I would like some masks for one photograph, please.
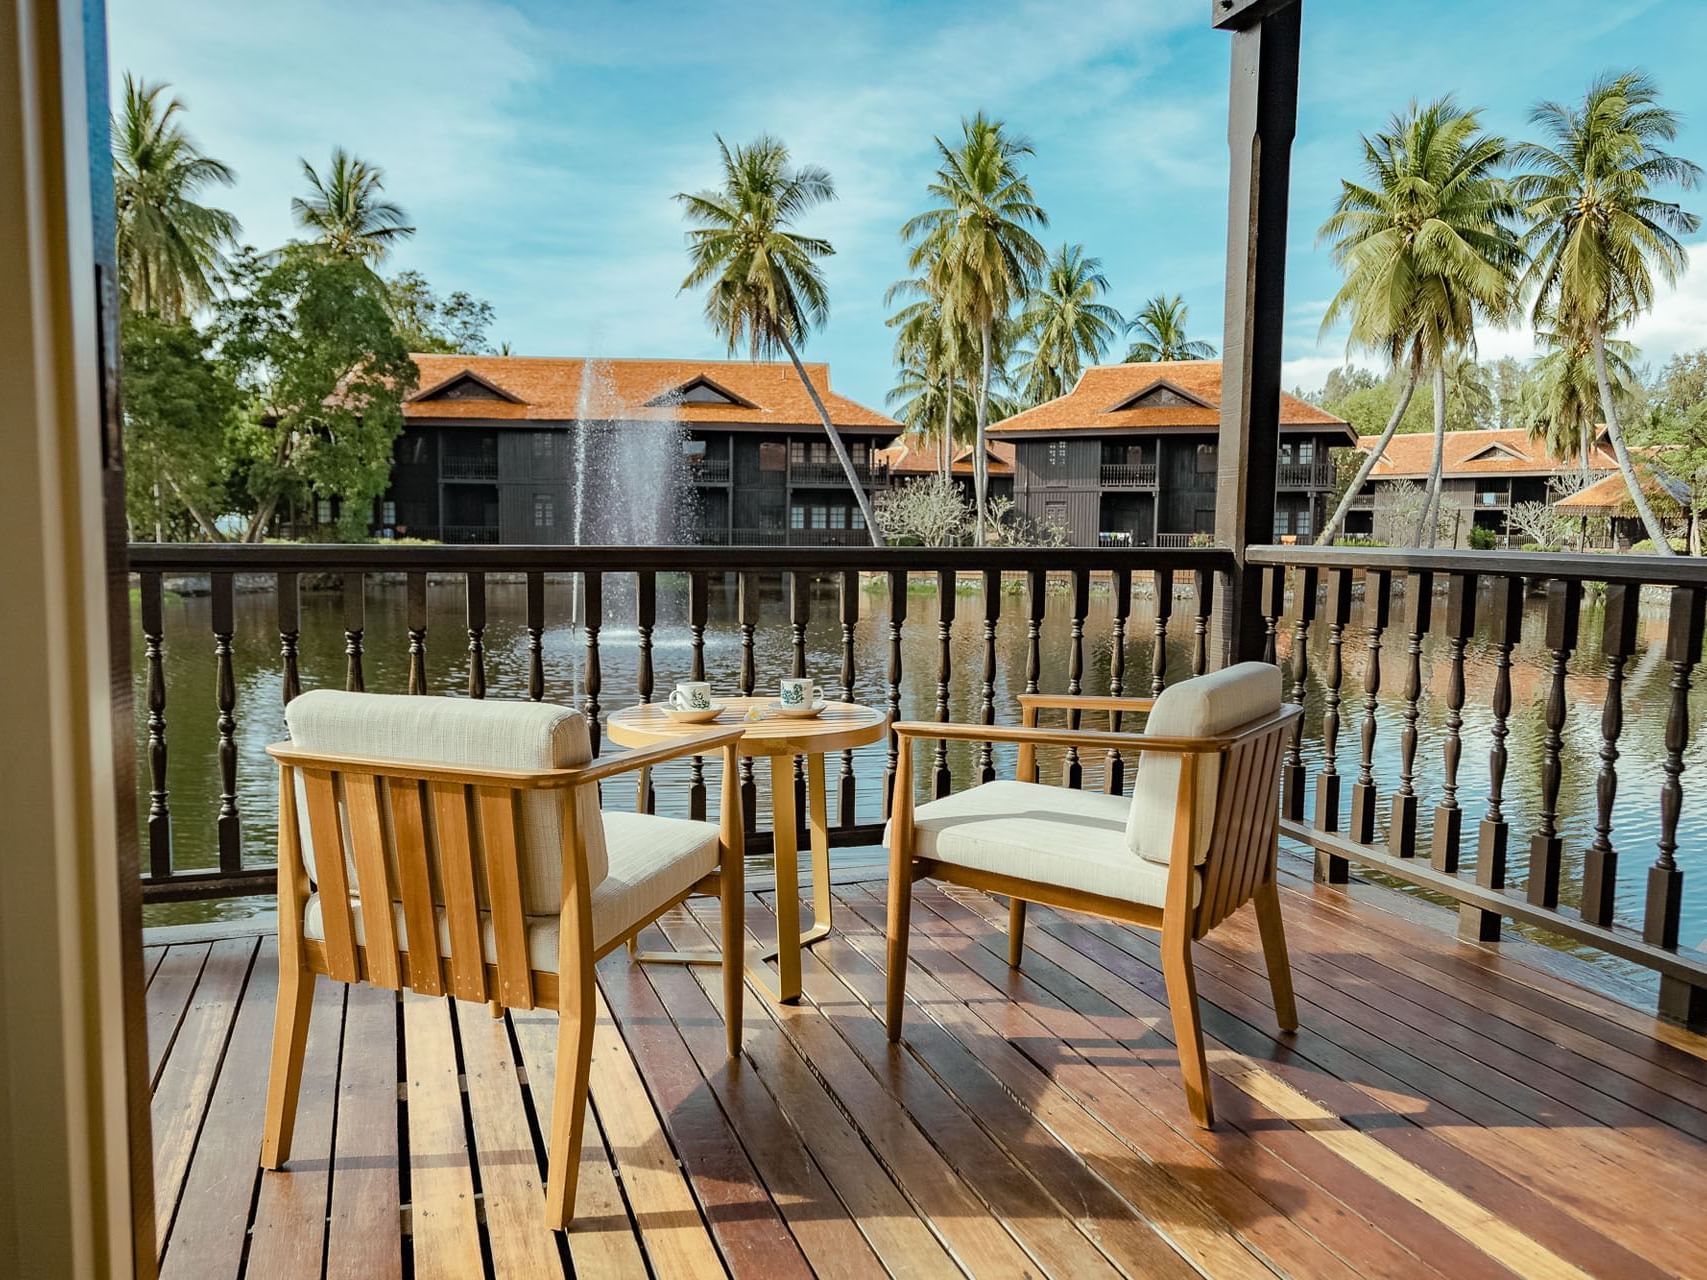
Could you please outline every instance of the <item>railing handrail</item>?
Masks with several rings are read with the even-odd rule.
[[[1045,571],[1178,569],[1226,572],[1234,566],[1231,552],[1215,547],[1164,548],[772,546],[766,547],[716,546],[423,545],[332,544],[131,543],[128,549],[131,570],[167,573],[246,572],[404,571],[489,572],[783,571],[801,569],[931,572],[940,570]]]
[[[1416,570],[1500,577],[1553,578],[1662,586],[1707,586],[1707,557],[1455,550],[1432,550],[1393,548],[1261,545],[1247,548],[1247,562],[1267,566],[1298,566],[1325,569],[1383,569],[1401,572]]]

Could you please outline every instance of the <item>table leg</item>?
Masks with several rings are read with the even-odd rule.
[[[778,965],[777,999],[785,1003],[797,1001],[801,993],[799,905],[798,815],[796,811],[792,758],[786,755],[770,756],[771,769],[778,948],[775,954]]]
[[[830,935],[832,914],[829,856],[829,830],[825,776],[825,757],[820,753],[807,756],[807,775],[810,816],[809,820],[812,862],[814,923],[812,927],[801,934],[801,946],[810,946]]]

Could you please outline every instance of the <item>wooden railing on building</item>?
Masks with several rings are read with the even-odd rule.
[[[1155,488],[1157,483],[1157,466],[1154,462],[1141,463],[1102,463],[1100,470],[1100,483],[1105,488]]]
[[[1336,466],[1330,461],[1304,463],[1282,463],[1277,468],[1277,490],[1292,491],[1304,489],[1331,489],[1336,481]]]

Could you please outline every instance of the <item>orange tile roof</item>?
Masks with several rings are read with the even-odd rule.
[[[1579,516],[1634,516],[1636,512],[1628,487],[1621,472],[1615,471],[1581,490],[1557,501],[1554,507]],[[1674,491],[1673,483],[1638,461],[1633,463],[1642,475],[1642,488],[1648,498],[1667,507],[1676,506],[1681,495]]]
[[[1086,368],[1070,392],[993,425],[992,434],[1055,433],[1067,431],[1219,429],[1222,364],[1217,360],[1117,364]],[[1316,426],[1343,431],[1348,443],[1355,437],[1345,421],[1302,399],[1282,393],[1281,424],[1290,427]],[[1118,407],[1159,386],[1177,393],[1186,403],[1128,408]]]
[[[603,417],[619,406],[623,420],[680,420],[696,426],[739,425],[819,427],[817,412],[791,363],[730,360],[618,359],[592,361],[582,357],[547,358],[446,354],[414,354],[419,376],[417,392],[403,406],[407,421],[573,421],[582,411],[583,374],[590,363],[605,370],[606,385],[589,387],[590,411]],[[899,434],[901,426],[892,419],[830,390],[828,365],[807,362],[806,371],[837,427]],[[657,401],[702,378],[744,403],[653,405]],[[453,382],[466,372],[515,400],[484,398],[432,398],[433,392]]]
[[[1575,456],[1563,459],[1552,456],[1543,444],[1531,438],[1527,429],[1488,429],[1449,432],[1444,436],[1443,475],[1448,478],[1493,475],[1544,476],[1577,470],[1582,463]],[[1370,480],[1425,479],[1432,467],[1433,432],[1395,434],[1370,476]],[[1597,472],[1616,467],[1616,461],[1604,444],[1596,443],[1590,451],[1590,469]],[[1368,453],[1380,437],[1369,435],[1358,438],[1358,450]]]
[[[892,445],[877,452],[874,458],[895,473],[924,475],[939,472],[941,468],[941,441],[919,442],[903,436]],[[991,439],[987,447],[990,455],[989,475],[1013,475],[1016,447],[1011,443]],[[951,463],[951,474],[972,475],[974,446],[966,445],[956,450]]]

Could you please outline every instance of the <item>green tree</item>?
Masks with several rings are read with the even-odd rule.
[[[1528,372],[1523,362],[1507,355],[1484,365],[1485,380],[1493,400],[1495,425],[1500,428],[1516,428],[1523,425],[1521,403]]]
[[[1707,348],[1674,355],[1662,369],[1651,391],[1647,412],[1635,434],[1646,448],[1646,465],[1660,477],[1665,490],[1682,508],[1688,524],[1688,550],[1694,556],[1702,553],[1700,512],[1707,506]],[[1623,344],[1608,343],[1608,360],[1613,361],[1612,347]]]
[[[143,82],[126,72],[120,109],[112,123],[117,255],[121,289],[127,309],[154,314],[170,322],[182,320],[213,300],[226,265],[226,254],[240,228],[233,214],[197,202],[205,188],[233,184],[234,174],[224,163],[203,154],[179,123],[183,102],[167,94],[167,84]]]
[[[127,316],[121,329],[126,466],[127,507],[133,532],[149,530],[156,541],[178,538],[193,529],[210,540],[224,540],[215,523],[225,507],[229,469],[228,442],[240,396],[227,368],[214,356],[209,339],[186,321],[170,322],[142,311]]]
[[[416,233],[401,206],[383,197],[383,169],[356,158],[340,147],[333,149],[330,167],[323,178],[306,159],[300,161],[310,194],[291,199],[291,211],[298,225],[310,233],[311,240],[334,255],[355,259],[373,267],[385,259],[394,245]]]
[[[231,452],[248,508],[243,540],[260,540],[282,502],[305,504],[323,496],[342,498],[346,536],[364,534],[370,505],[388,483],[395,439],[403,427],[402,401],[416,387],[417,370],[395,328],[384,284],[357,258],[312,252],[298,245],[269,260],[247,251],[238,258],[236,277],[240,288],[221,306],[217,332],[221,348],[249,402],[243,422],[233,434]]]
[[[410,351],[426,353],[491,354],[493,349],[487,335],[495,315],[491,303],[460,290],[442,297],[435,292],[422,274],[414,271],[405,271],[392,278],[388,286],[394,318],[400,337]]]
[[[869,496],[817,390],[797,354],[812,330],[828,320],[829,300],[820,260],[835,253],[829,242],[791,229],[804,214],[836,197],[830,172],[818,166],[793,166],[787,147],[779,140],[764,134],[749,145],[731,148],[717,138],[723,176],[721,187],[676,195],[691,226],[687,239],[691,267],[681,289],[707,287],[705,313],[712,330],[724,339],[731,354],[745,344],[754,360],[785,352],[808,395],[848,481],[874,546],[884,543]]]
[[[1483,429],[1492,426],[1496,413],[1496,403],[1485,367],[1477,361],[1471,351],[1460,347],[1448,356],[1445,373],[1445,430],[1452,431]]]
[[[950,475],[956,446],[959,442],[957,405],[963,398],[956,393],[969,365],[966,337],[946,312],[927,279],[908,279],[894,283],[884,295],[890,305],[901,298],[912,298],[885,322],[895,330],[896,385],[886,394],[886,401],[918,444],[936,446],[942,476]]]
[[[1578,457],[1582,476],[1588,475],[1593,434],[1601,413],[1597,371],[1593,351],[1586,337],[1568,335],[1554,329],[1538,331],[1537,339],[1546,349],[1527,373],[1514,424],[1527,429],[1531,439],[1543,443],[1554,457]],[[1605,344],[1608,373],[1620,402],[1634,405],[1642,392],[1633,365],[1637,352],[1631,344],[1614,340]]]
[[[1126,354],[1126,362],[1156,362],[1213,359],[1217,349],[1207,341],[1190,339],[1188,331],[1189,310],[1179,293],[1171,297],[1159,294],[1146,301],[1140,311],[1127,322],[1126,331],[1138,335]]]
[[[1345,317],[1350,319],[1349,345],[1381,353],[1394,371],[1403,370],[1402,388],[1384,430],[1321,533],[1320,542],[1330,542],[1406,413],[1424,368],[1432,368],[1435,439],[1428,496],[1418,521],[1417,541],[1432,543],[1439,502],[1447,403],[1446,368],[1454,349],[1473,348],[1477,316],[1502,319],[1510,310],[1522,252],[1510,223],[1515,211],[1505,185],[1494,174],[1507,155],[1504,141],[1480,131],[1478,111],[1460,109],[1449,96],[1392,118],[1384,131],[1362,138],[1364,182],[1343,181],[1334,211],[1319,231],[1346,277],[1323,317],[1324,332]]]
[[[1030,295],[1017,323],[1026,345],[1018,375],[1026,402],[1032,406],[1062,396],[1075,384],[1085,366],[1097,362],[1124,323],[1117,309],[1100,301],[1111,287],[1099,259],[1086,256],[1082,245],[1062,244],[1043,269],[1038,286]]]
[[[952,148],[936,137],[940,165],[927,190],[933,206],[904,223],[901,236],[910,245],[909,268],[924,275],[951,321],[977,337],[979,377],[974,398],[975,422],[974,481],[977,543],[985,544],[988,507],[987,429],[999,333],[1015,307],[1029,293],[1048,255],[1030,230],[1048,225],[1020,163],[1034,152],[1029,141],[1008,133],[1003,124],[981,113],[964,120],[960,144]]]
[[[1657,85],[1643,73],[1627,72],[1594,80],[1579,107],[1550,101],[1537,104],[1530,116],[1546,140],[1521,144],[1512,156],[1521,170],[1512,183],[1529,225],[1525,240],[1532,261],[1523,283],[1534,299],[1536,327],[1551,327],[1586,340],[1592,353],[1606,430],[1638,514],[1657,550],[1671,552],[1663,526],[1644,494],[1623,435],[1606,354],[1607,337],[1653,305],[1654,277],[1675,284],[1688,260],[1679,236],[1695,232],[1700,220],[1677,204],[1656,197],[1656,188],[1671,184],[1692,190],[1701,178],[1699,167],[1662,149],[1677,136],[1678,115],[1659,104]]]

